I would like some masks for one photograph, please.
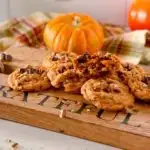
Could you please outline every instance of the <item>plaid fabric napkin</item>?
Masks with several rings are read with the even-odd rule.
[[[27,17],[15,18],[4,22],[0,24],[0,51],[3,51],[9,47],[14,46],[20,46],[25,45],[35,47],[40,49],[41,48],[46,48],[43,41],[43,30],[46,24],[50,19],[54,18],[59,15],[61,14],[57,13],[48,13],[36,12]],[[144,54],[143,50],[147,44],[145,44],[147,40],[145,34],[147,34],[147,31],[136,32],[132,32],[126,33],[124,28],[117,26],[109,24],[103,24],[105,37],[105,41],[103,46],[102,49],[103,51],[115,54],[119,56],[122,60],[131,62],[137,64],[143,59],[144,64],[145,63],[150,62],[149,58],[147,58],[143,56],[145,54],[147,57],[147,52],[149,53],[150,52],[149,48],[146,48],[147,50]]]

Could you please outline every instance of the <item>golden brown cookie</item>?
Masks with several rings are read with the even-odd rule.
[[[99,108],[110,111],[117,111],[125,109],[129,107],[132,107],[134,103],[134,99],[133,95],[129,92],[129,88],[125,85],[116,80],[110,79],[111,78],[106,78],[104,79],[91,79],[86,82],[85,83],[82,87],[81,90],[81,92],[85,99],[90,102],[98,108]]]
[[[81,87],[83,84],[83,78],[81,73],[78,73],[77,69],[76,71],[77,63],[77,59],[76,54],[72,53],[69,53],[64,52],[60,53],[53,53],[50,58],[51,64],[51,66],[49,68],[48,74],[47,74],[51,82],[52,86],[56,88],[61,88],[65,90],[63,91],[70,92],[79,92]]]
[[[73,62],[77,57],[77,55],[75,53],[71,52],[70,53],[64,52],[58,52],[60,53],[56,52],[52,52],[51,54],[47,54],[47,56],[45,56],[43,62],[43,66],[48,67],[46,68],[51,68],[49,67],[54,66],[52,65],[58,63],[62,63]]]
[[[143,100],[149,102],[150,102],[150,73],[142,73],[137,79],[137,75],[134,71],[132,74],[132,77],[129,78],[128,84],[131,90],[131,91],[135,96],[137,98],[141,100]]]
[[[123,63],[125,64],[121,64],[121,66],[117,72],[117,74],[121,82],[128,85],[128,83],[129,79],[133,78],[133,73],[134,75],[134,79],[138,79],[141,78],[141,77],[144,72],[144,70],[140,67],[137,65],[136,65],[129,63]]]
[[[18,69],[14,71],[14,72],[9,75],[8,80],[8,84],[12,89],[22,91],[26,91],[30,92],[31,91],[39,91],[48,89],[51,86],[50,81],[47,76],[47,69],[46,69],[43,67],[38,67],[26,66],[28,67]]]
[[[79,56],[77,60],[78,60],[78,64],[77,69],[85,76],[90,79],[91,78],[96,78],[108,76],[113,75],[116,71],[121,65],[121,63],[118,57],[114,55],[102,55],[101,53],[97,53],[93,55],[91,55],[91,56],[87,54]]]
[[[48,76],[51,82],[52,86],[54,86],[56,88],[60,88],[64,89],[64,91],[68,92],[72,92],[79,93],[81,88],[84,83],[86,79],[82,76],[83,75],[79,73],[74,71],[73,69],[65,69],[65,67],[63,71],[63,69],[57,70],[54,69],[54,70],[51,68],[48,73]]]

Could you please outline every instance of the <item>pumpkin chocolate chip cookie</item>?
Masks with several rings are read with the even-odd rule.
[[[66,69],[65,71],[65,68],[60,68],[56,71],[51,68],[48,73],[48,76],[51,82],[52,86],[54,86],[56,88],[63,88],[64,90],[64,91],[68,92],[72,92],[79,93],[81,88],[85,81],[86,80],[83,75],[77,72],[76,72],[72,69]]]
[[[78,57],[77,56],[75,53],[71,52],[70,53],[64,52],[59,52],[61,53],[55,52],[50,53],[52,54],[47,54],[44,58],[43,62],[43,66],[47,67],[48,68],[49,68],[55,64],[57,63],[61,64],[59,63],[64,63],[71,62],[76,61],[74,60]]]
[[[134,99],[133,95],[129,92],[129,88],[125,85],[116,80],[115,80],[108,78],[102,79],[91,79],[86,82],[85,83],[82,87],[81,90],[81,92],[85,99],[90,102],[98,108],[99,108],[110,111],[116,111],[123,110],[127,108],[132,107],[134,103]]]
[[[130,78],[129,79],[128,84],[131,90],[131,91],[135,96],[137,98],[141,100],[143,100],[149,102],[150,102],[150,73],[142,73],[137,79],[137,75],[136,73],[132,73],[132,77]]]
[[[9,75],[8,80],[8,84],[12,89],[22,91],[29,91],[27,92],[34,91],[38,91],[45,90],[49,88],[50,88],[51,85],[49,80],[47,76],[47,69],[46,69],[43,67],[38,67],[26,66],[28,67],[18,69],[13,72],[13,73]]]
[[[125,64],[121,64],[121,66],[117,72],[117,74],[121,82],[123,82],[123,83],[128,85],[128,83],[129,79],[133,78],[136,79],[142,78],[141,77],[144,72],[144,70],[140,67],[136,65],[134,65],[130,63],[123,63]],[[133,75],[134,73],[134,77]]]
[[[77,67],[78,61],[77,63],[77,58],[76,54],[72,53],[69,53],[63,52],[61,53],[53,53],[51,56],[51,66],[49,68],[48,74],[47,74],[50,80],[53,87],[58,88],[62,88],[67,92],[80,92],[81,86],[82,86],[84,81],[85,81],[85,77],[78,71],[77,72]]]
[[[80,56],[79,56],[77,60],[78,60],[78,64],[77,69],[85,76],[90,79],[91,78],[97,78],[106,76],[110,76],[111,75],[115,73],[113,72],[117,72],[116,71],[120,66],[121,65],[120,61],[117,56],[113,55],[103,55],[100,53],[96,53],[96,54],[89,56],[88,54]]]
[[[150,74],[146,73],[145,72],[142,68],[136,65],[130,64],[131,63],[126,63],[122,65],[123,67],[122,69],[118,71],[118,75],[121,80],[123,83],[128,85],[131,90],[131,91],[136,98],[146,101],[150,101]]]

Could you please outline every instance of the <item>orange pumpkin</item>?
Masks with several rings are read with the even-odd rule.
[[[128,18],[128,22],[129,26],[132,30],[145,29],[146,29],[150,30],[150,0],[134,0],[132,5],[131,6],[129,10]]]
[[[53,51],[58,52],[65,51],[70,52],[74,52],[78,54],[82,54],[86,52],[88,52],[91,54],[96,52],[99,51],[102,46],[104,39],[104,35],[102,26],[95,20],[93,19],[89,16],[81,14],[74,13],[71,13],[60,16],[59,16],[49,22],[46,26],[44,32],[44,41],[48,48]]]

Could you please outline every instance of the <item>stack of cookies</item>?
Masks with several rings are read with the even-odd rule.
[[[135,99],[138,99],[146,101],[150,101],[150,74],[146,73],[143,69],[138,66],[126,63],[122,63],[117,56],[108,54],[103,56],[100,52],[92,55],[90,55],[87,53],[79,56],[73,53],[60,52],[62,53],[52,53],[48,56],[46,58],[43,63],[43,66],[36,67],[32,66],[29,66],[15,70],[8,78],[8,83],[11,88],[15,90],[32,92],[46,90],[52,87],[57,89],[61,89],[66,92],[81,93],[86,100],[94,105],[98,108],[101,108],[105,110],[114,111],[123,110],[134,106]]]

